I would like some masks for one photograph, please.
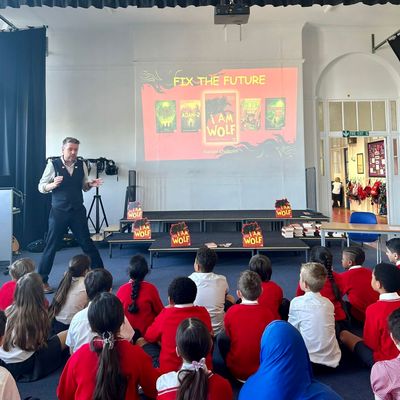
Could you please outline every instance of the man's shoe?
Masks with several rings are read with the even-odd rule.
[[[55,289],[51,287],[48,283],[44,283],[43,285],[43,289],[45,294],[50,294],[55,292]]]

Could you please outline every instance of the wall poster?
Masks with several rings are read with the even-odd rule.
[[[385,155],[384,140],[368,143],[368,171],[369,177],[386,177],[386,164]]]

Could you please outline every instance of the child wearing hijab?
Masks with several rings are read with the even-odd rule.
[[[263,334],[261,342],[260,366],[256,373],[249,377],[239,393],[239,400],[265,400],[269,399],[290,400],[341,400],[340,396],[327,386],[313,379],[312,371],[307,349],[300,333],[290,324],[284,321],[273,321],[266,328]]]

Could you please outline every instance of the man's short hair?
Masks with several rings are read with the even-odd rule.
[[[375,266],[373,273],[376,281],[379,281],[382,286],[387,293],[399,292],[400,288],[400,270],[395,265],[388,263],[380,263]]]
[[[397,344],[400,344],[400,308],[398,308],[390,314],[388,320],[389,330]]]
[[[271,279],[272,271],[271,262],[269,258],[267,256],[259,254],[256,254],[250,259],[249,264],[249,269],[252,271],[256,272],[260,277],[263,282],[267,282]]]
[[[300,270],[301,278],[307,285],[311,292],[315,293],[320,292],[324,285],[326,281],[327,277],[327,272],[325,268],[322,264],[314,262],[309,262],[307,263],[303,263]]]
[[[113,282],[113,278],[110,272],[103,268],[99,268],[89,271],[86,275],[84,281],[86,292],[89,300],[93,300],[96,295],[103,292],[108,292],[111,290]]]
[[[393,253],[397,253],[400,257],[400,238],[393,238],[387,241],[386,242],[386,246],[389,251]]]
[[[201,272],[212,272],[216,264],[217,260],[217,256],[216,252],[212,249],[211,249],[206,246],[201,246],[198,250],[196,254],[196,262],[198,265]]]
[[[348,258],[352,261],[354,265],[363,265],[363,264],[365,260],[365,254],[364,250],[360,247],[356,246],[351,246],[344,248],[343,253],[343,254],[347,254]]]
[[[187,277],[176,277],[170,284],[168,288],[168,295],[170,299],[175,305],[184,304],[189,304],[194,302],[197,294],[197,287],[193,280]]]
[[[62,143],[63,147],[67,145],[69,143],[75,144],[79,145],[80,143],[81,142],[77,139],[73,137],[66,137],[63,141]]]
[[[248,270],[242,272],[239,278],[238,283],[238,289],[241,293],[244,299],[251,301],[257,300],[261,294],[262,290],[262,284],[260,276],[255,272]]]

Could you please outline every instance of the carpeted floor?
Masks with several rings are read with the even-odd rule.
[[[363,367],[348,353],[344,353],[341,365],[333,374],[317,376],[317,379],[329,385],[345,399],[360,400],[374,399],[369,384],[369,370]],[[154,267],[147,279],[158,287],[162,300],[167,304],[167,288],[172,279],[177,276],[187,276],[192,272],[194,259],[193,254],[181,254],[177,255],[164,255],[154,260]],[[294,295],[299,273],[299,266],[304,260],[304,254],[288,253],[270,253],[270,257],[272,261],[273,271],[272,279],[278,283],[284,290],[285,297],[291,299]],[[128,246],[121,249],[115,248],[112,260],[108,256],[108,247],[99,247],[105,264],[114,277],[114,291],[128,279],[126,272],[129,259],[133,254],[139,253],[148,256],[147,248]],[[236,282],[241,271],[246,269],[249,259],[249,254],[227,253],[221,253],[215,272],[227,276],[232,295],[236,290]],[[40,381],[18,385],[22,398],[29,396],[35,397],[41,400],[51,400],[56,399],[56,388],[61,370]],[[50,284],[56,286],[61,278],[69,259],[74,255],[81,252],[80,247],[60,250],[57,254],[54,266],[50,276]],[[341,248],[339,244],[333,244],[331,248],[334,255],[334,265],[336,271],[341,272]],[[367,259],[365,265],[373,267],[375,263],[375,249],[365,248]],[[41,254],[24,253],[20,256],[31,257],[37,262],[40,258]],[[9,278],[1,273],[0,284],[4,283]],[[48,295],[49,301],[52,295]]]

